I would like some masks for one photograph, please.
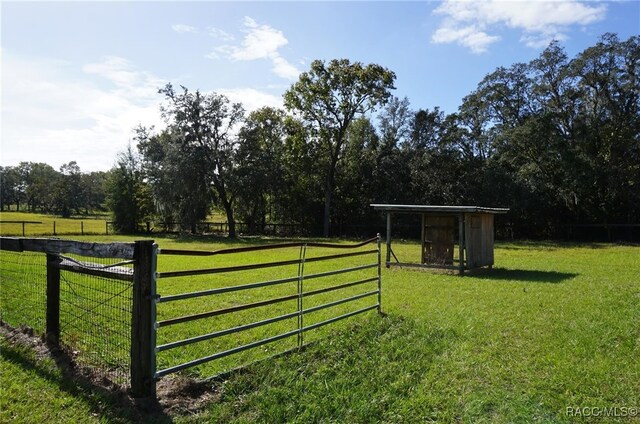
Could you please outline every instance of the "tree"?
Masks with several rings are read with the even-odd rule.
[[[264,107],[251,113],[246,120],[238,135],[238,146],[235,156],[235,168],[234,177],[237,200],[237,209],[241,218],[248,226],[249,232],[254,233],[262,230],[266,221],[267,212],[274,204],[276,199],[285,188],[284,183],[284,161],[283,154],[286,135],[286,116],[284,111],[268,107]]]
[[[227,97],[215,93],[203,94],[199,91],[191,92],[184,86],[178,93],[170,83],[158,91],[165,96],[166,104],[160,109],[168,127],[161,135],[151,135],[148,130],[141,129],[138,133],[139,147],[144,159],[146,169],[150,176],[156,199],[178,194],[177,203],[168,199],[159,205],[163,208],[173,208],[173,214],[194,230],[197,222],[205,219],[210,210],[211,201],[215,201],[226,212],[229,229],[229,237],[235,237],[236,233],[234,214],[234,194],[232,188],[234,146],[235,141],[231,131],[243,120],[244,110],[240,104],[230,102]]]
[[[70,217],[72,212],[79,213],[82,205],[82,201],[84,194],[84,189],[81,183],[81,171],[76,161],[72,161],[66,164],[63,164],[60,168],[61,175],[54,187],[54,205],[55,211],[63,217]]]
[[[128,149],[118,155],[116,164],[109,174],[106,185],[107,199],[108,206],[112,213],[113,224],[115,231],[130,234],[136,232],[138,223],[150,215],[152,208],[152,202],[150,190],[144,180],[140,162],[132,148],[128,145]]]
[[[19,211],[20,197],[20,175],[18,171],[15,167],[0,167],[0,211],[5,210],[5,206],[8,210],[11,205],[16,204]]]
[[[325,237],[329,236],[332,199],[334,191],[337,164],[342,156],[345,139],[349,125],[358,115],[362,115],[387,102],[395,79],[395,73],[377,64],[364,65],[359,62],[351,63],[346,59],[334,59],[327,65],[323,60],[313,60],[310,71],[301,73],[298,81],[284,94],[284,103],[286,108],[299,114],[311,129],[312,141],[318,145],[325,171],[323,233]]]

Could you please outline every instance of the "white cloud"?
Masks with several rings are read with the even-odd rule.
[[[475,53],[485,52],[489,46],[499,40],[500,36],[489,34],[490,30],[496,31],[503,27],[519,30],[523,32],[520,40],[528,46],[536,48],[547,45],[553,39],[563,40],[567,38],[567,33],[573,26],[585,26],[604,19],[607,9],[605,4],[585,3],[574,0],[509,1],[499,0],[475,1],[464,1],[446,0],[433,12],[444,16],[442,23],[432,36],[432,43],[457,43],[469,48]]]
[[[57,61],[25,59],[16,57],[3,50],[2,78],[2,123],[1,160],[3,165],[15,165],[21,161],[46,162],[56,167],[75,159],[84,171],[107,170],[113,165],[117,153],[123,150],[132,137],[132,130],[137,124],[163,126],[158,107],[160,100],[157,89],[164,84],[162,80],[150,74],[136,70],[127,60],[116,57],[108,57],[100,62],[86,65],[81,68]]]
[[[456,42],[461,45],[469,48],[475,53],[482,53],[486,51],[488,46],[493,43],[498,41],[501,38],[497,36],[491,36],[486,33],[475,26],[459,27],[450,26],[452,27],[445,26],[440,28],[433,34],[432,39],[433,43],[447,43]]]
[[[266,58],[279,57],[278,49],[288,44],[288,40],[284,36],[282,32],[267,25],[258,25],[256,21],[249,17],[245,17],[243,23],[246,29],[246,34],[242,42],[242,48],[236,47],[231,56],[233,60],[252,60]]]
[[[219,39],[225,42],[233,41],[235,38],[233,35],[221,29],[213,27],[209,27],[208,30],[209,35],[214,38]]]
[[[280,56],[277,56],[272,58],[273,67],[272,70],[275,74],[282,78],[293,80],[298,78],[301,72],[293,65]]]
[[[183,24],[175,24],[171,26],[173,30],[178,33],[197,33],[199,32],[197,28],[189,25]]]
[[[258,24],[255,20],[247,16],[243,18],[243,31],[245,35],[240,45],[223,45],[217,47],[204,57],[214,59],[218,59],[222,56],[226,57],[234,61],[249,61],[262,59],[266,59],[272,62],[272,71],[278,76],[285,79],[294,80],[299,76],[300,72],[295,66],[282,57],[279,50],[289,43],[283,32],[268,25],[264,25]]]
[[[268,106],[276,108],[283,108],[283,101],[281,96],[277,96],[262,92],[252,88],[237,88],[235,89],[222,89],[215,91],[219,94],[222,94],[229,98],[229,100],[235,103],[241,103],[247,112],[253,111],[265,106]]]

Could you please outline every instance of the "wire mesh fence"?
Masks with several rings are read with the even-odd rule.
[[[73,361],[98,376],[103,377],[122,388],[130,387],[130,358],[134,260],[122,260],[122,244],[104,245],[96,250],[97,244],[43,239],[29,239],[1,238],[0,261],[0,315],[2,322],[12,327],[30,327],[36,335],[47,335],[48,341],[58,344],[64,354],[72,357]]]
[[[0,320],[14,327],[25,326],[30,328],[37,333],[44,333],[46,322],[46,255],[42,253],[28,252],[16,252],[0,250]]]
[[[90,275],[62,269],[60,273],[60,338],[63,344],[79,353],[75,359],[79,363],[96,369],[121,386],[128,386],[129,382],[132,300],[132,282],[102,276]],[[117,263],[118,259],[76,257],[80,268],[91,269],[108,269]],[[118,266],[118,272],[133,275],[133,267]]]
[[[136,397],[154,396],[157,378],[182,370],[200,377],[209,376],[292,349],[329,334],[326,325],[367,311],[380,310],[380,236],[355,245],[334,245],[295,242],[276,245],[261,245],[209,252],[162,250],[163,254],[189,256],[230,255],[228,260],[215,261],[214,267],[194,268],[194,258],[169,262],[156,271],[158,247],[150,240],[127,243],[90,243],[56,239],[0,238],[1,318],[12,327],[31,326],[37,334],[46,334],[48,342],[59,345],[77,363],[123,388],[127,388]]]

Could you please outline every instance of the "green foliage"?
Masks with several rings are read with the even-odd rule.
[[[615,34],[604,34],[597,44],[570,58],[558,42],[553,42],[532,61],[502,66],[485,76],[474,91],[464,98],[457,112],[446,115],[440,108],[412,110],[408,98],[400,99],[391,96],[396,74],[378,65],[338,59],[327,62],[316,59],[283,96],[288,113],[268,107],[257,110],[245,120],[242,107],[215,93],[204,94],[168,85],[159,91],[166,99],[162,111],[168,126],[158,134],[139,127],[136,138],[143,161],[143,180],[149,184],[160,221],[181,223],[183,230],[192,230],[216,208],[227,216],[231,236],[235,234],[235,214],[248,224],[252,233],[264,232],[266,222],[301,224],[307,234],[372,234],[385,224],[370,210],[369,203],[448,204],[473,204],[510,207],[509,221],[518,237],[565,237],[564,227],[573,224],[637,224],[640,208],[640,37],[619,40]],[[1,169],[0,206],[67,214],[98,208],[105,196],[100,189],[105,176],[98,173],[82,174],[72,161],[59,172],[45,164],[26,163]]]
[[[26,210],[33,212],[55,213],[65,217],[82,213],[87,214],[91,211],[102,210],[106,197],[104,185],[108,174],[101,172],[82,173],[75,160],[63,165],[58,172],[49,165],[44,163],[22,162],[16,167],[8,167],[0,168],[0,210],[10,209],[13,204],[17,211]]]
[[[313,61],[310,70],[301,74],[298,81],[284,94],[284,103],[286,108],[300,115],[312,131],[310,142],[317,144],[318,157],[324,168],[325,192],[323,226],[323,236],[329,236],[332,201],[334,193],[337,164],[343,154],[343,147],[350,124],[358,116],[366,113],[385,103],[391,95],[390,90],[394,88],[395,73],[377,64],[364,65],[359,62],[352,63],[347,59],[333,59],[327,66],[323,61],[317,60]]]
[[[149,186],[144,181],[140,163],[130,145],[126,150],[119,155],[116,165],[111,171],[107,184],[107,204],[112,213],[112,220],[115,231],[127,234],[131,234],[137,232],[137,225],[151,215],[153,208],[152,200]]]
[[[230,237],[235,237],[234,196],[232,185],[233,171],[234,141],[230,133],[234,126],[242,120],[244,112],[240,104],[231,104],[225,96],[214,93],[203,95],[200,91],[190,92],[183,86],[181,92],[176,92],[170,83],[158,92],[164,95],[167,103],[160,109],[168,125],[167,129],[154,136],[144,127],[137,130],[138,147],[142,155],[144,169],[149,181],[160,213],[164,219],[181,223],[184,228],[195,232],[195,225],[209,215],[212,204],[216,203],[223,208],[227,216]]]

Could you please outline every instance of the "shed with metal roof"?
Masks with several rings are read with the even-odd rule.
[[[494,215],[507,213],[509,209],[503,208],[472,206],[405,205],[381,204],[370,204],[374,209],[386,213],[387,232],[386,237],[386,266],[407,266],[456,270],[462,274],[467,270],[471,270],[483,267],[492,267],[494,263]],[[402,262],[397,258],[392,248],[392,218],[393,214],[421,214],[421,256],[420,263]],[[391,262],[391,256],[395,258],[395,262]],[[454,249],[457,241],[458,248]]]

